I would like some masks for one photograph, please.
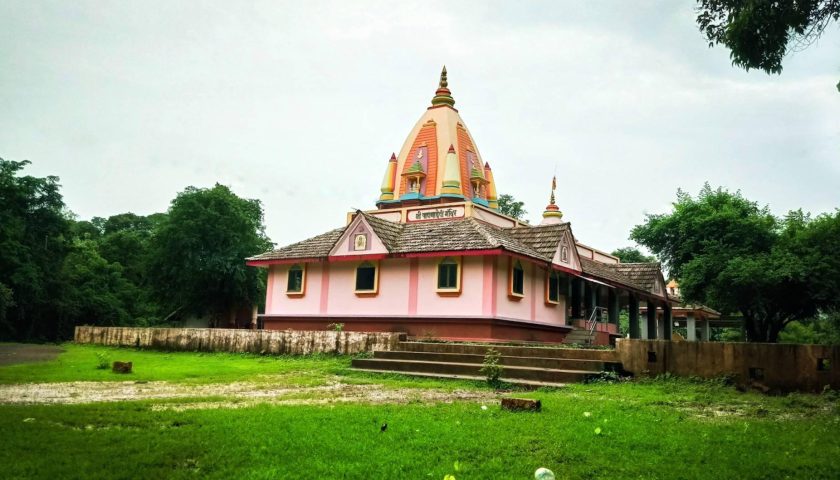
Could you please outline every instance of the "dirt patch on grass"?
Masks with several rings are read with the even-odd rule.
[[[0,344],[0,366],[12,365],[14,364],[38,362],[51,360],[55,358],[64,351],[61,347],[54,345],[26,344]]]
[[[190,399],[185,402],[167,402],[156,405],[156,409],[223,408],[236,408],[262,403],[286,405],[303,405],[341,403],[409,403],[413,402],[432,403],[463,401],[487,401],[499,398],[495,392],[484,390],[461,390],[449,391],[434,389],[402,388],[395,389],[373,384],[349,384],[334,379],[323,386],[292,386],[247,382],[220,384],[188,385],[165,382],[78,382],[0,385],[0,403],[13,404],[72,404],[142,400],[157,400]],[[204,398],[212,401],[195,401]],[[215,401],[219,397],[223,397],[222,401]]]

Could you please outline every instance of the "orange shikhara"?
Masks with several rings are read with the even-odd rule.
[[[429,107],[415,124],[397,155],[389,161],[377,206],[381,208],[392,208],[407,204],[419,204],[469,201],[494,209],[498,208],[495,185],[489,166],[483,160],[469,131],[455,106],[455,101],[448,87],[447,73],[444,66],[440,79],[439,85]]]

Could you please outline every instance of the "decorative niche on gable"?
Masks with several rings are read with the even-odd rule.
[[[371,232],[364,223],[361,223],[355,227],[348,239],[348,250],[357,252],[370,250],[370,240]]]

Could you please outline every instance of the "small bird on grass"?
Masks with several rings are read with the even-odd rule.
[[[380,428],[380,432],[385,432],[387,430],[388,426],[388,424],[387,423],[383,423]]]

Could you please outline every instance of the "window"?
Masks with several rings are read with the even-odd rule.
[[[452,292],[456,293],[460,292],[460,260],[446,257],[439,263],[438,267],[437,288],[438,292]]]
[[[378,285],[378,269],[376,264],[369,262],[364,262],[358,266],[356,270],[355,287],[356,293],[373,294],[377,293]]]
[[[560,273],[556,271],[550,271],[547,276],[546,295],[546,302],[552,304],[558,304],[562,289],[562,278]]]
[[[305,269],[303,266],[295,264],[290,267],[288,271],[287,282],[287,288],[286,293],[290,295],[304,295],[305,277]]]
[[[510,278],[510,285],[509,292],[511,296],[519,298],[524,296],[524,270],[520,260],[514,260],[511,265]]]

